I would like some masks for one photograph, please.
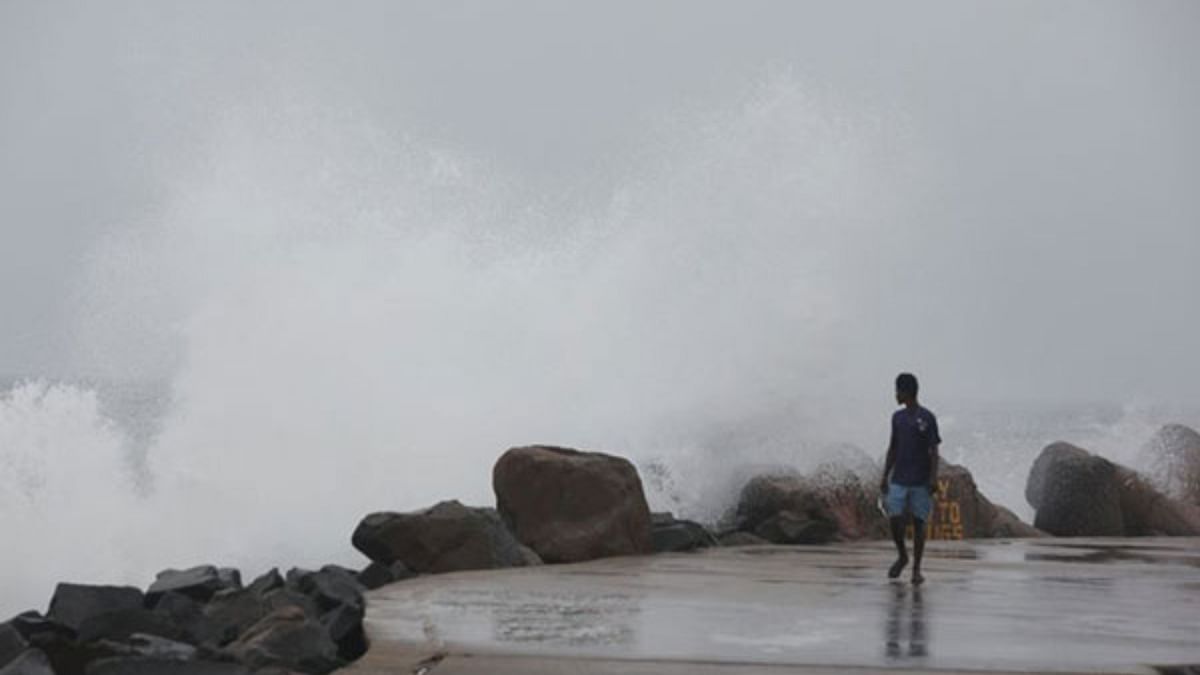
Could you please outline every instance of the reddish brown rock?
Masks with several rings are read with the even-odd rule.
[[[943,460],[939,464],[937,493],[935,497],[935,507],[929,523],[930,530],[929,535],[931,539],[966,539],[1043,537],[1045,533],[1022,521],[1008,509],[994,504],[979,491],[972,475],[965,467],[952,464]]]
[[[440,573],[465,570],[486,569],[522,566],[534,563],[493,509],[467,507],[456,501],[446,501],[421,511],[406,513],[381,512],[368,515],[359,524],[352,536],[353,545],[373,561],[387,566],[399,562],[415,573]]]
[[[862,475],[849,469],[826,465],[811,476],[792,474],[770,474],[754,478],[744,487],[737,506],[736,524],[739,530],[753,533],[776,543],[819,543],[830,540],[848,541],[882,539],[889,536],[888,519],[881,509],[878,474]],[[994,504],[981,493],[967,468],[942,461],[939,466],[939,489],[927,531],[932,539],[1005,538],[1045,536],[1042,532],[1021,521],[1009,510]]]
[[[493,473],[493,484],[499,512],[518,539],[549,563],[575,562],[611,556],[651,553],[652,549],[650,513],[637,470],[628,460],[610,455],[548,446],[532,446],[510,449],[496,463]]]

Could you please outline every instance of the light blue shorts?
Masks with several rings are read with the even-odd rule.
[[[927,522],[932,512],[933,505],[928,486],[905,486],[894,483],[890,483],[888,492],[885,499],[885,505],[889,516],[894,517],[902,516],[906,512],[910,513],[916,519]]]

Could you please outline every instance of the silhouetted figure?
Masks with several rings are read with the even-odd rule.
[[[909,561],[905,545],[905,531],[910,515],[914,528],[912,583],[922,584],[921,566],[926,534],[926,526],[933,507],[932,499],[937,487],[938,448],[941,441],[934,413],[918,405],[918,380],[911,373],[902,373],[897,377],[895,385],[896,401],[904,406],[893,414],[890,439],[881,486],[892,534],[898,553],[898,558],[888,571],[889,578],[898,578]]]

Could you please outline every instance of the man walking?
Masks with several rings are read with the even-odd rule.
[[[894,413],[890,439],[881,486],[892,534],[898,553],[898,558],[887,573],[890,579],[898,578],[909,561],[904,539],[908,516],[911,516],[914,528],[912,583],[917,586],[925,580],[920,572],[926,534],[926,525],[932,511],[932,498],[937,489],[938,449],[941,441],[935,416],[932,412],[920,406],[917,399],[918,379],[910,373],[902,373],[897,377],[895,385],[896,401],[904,407]]]

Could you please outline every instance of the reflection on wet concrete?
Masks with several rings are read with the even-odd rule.
[[[1143,664],[1200,662],[1196,627],[1200,622],[1200,538],[1167,540],[1049,540],[930,543],[924,567],[927,583],[919,588],[885,579],[894,552],[889,543],[803,547],[753,547],[677,555],[612,559],[574,565],[450,574],[409,580],[369,594],[367,624],[372,649],[354,670],[366,673],[409,672],[398,666],[440,653],[530,659],[587,659],[608,662],[726,664],[735,673],[738,665],[966,670],[1144,672]]]
[[[903,583],[892,583],[888,590],[889,599],[886,605],[888,610],[885,626],[885,655],[889,661],[920,660],[928,655],[928,636],[925,618],[925,606],[922,595],[922,588]]]
[[[634,624],[639,610],[636,599],[626,594],[552,593],[520,598],[510,603],[498,605],[492,611],[494,640],[501,643],[538,643],[582,647],[603,645],[614,646],[631,643],[635,635]]]

